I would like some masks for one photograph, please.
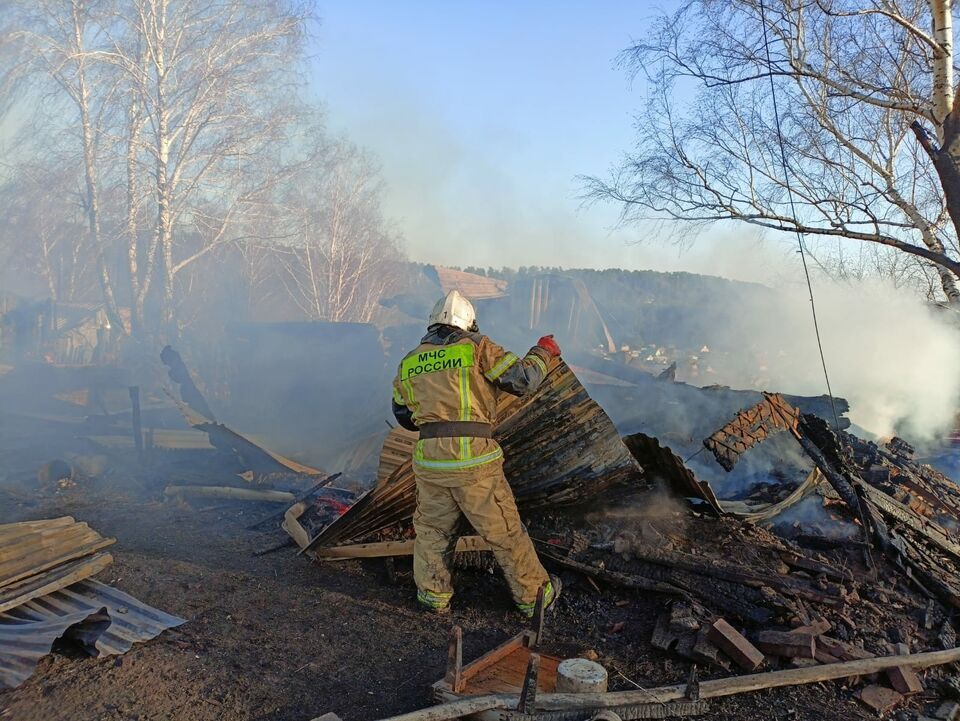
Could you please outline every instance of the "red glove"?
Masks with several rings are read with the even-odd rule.
[[[561,354],[561,349],[554,339],[553,334],[541,337],[537,343],[537,347],[543,348],[545,350],[553,357],[559,357]]]

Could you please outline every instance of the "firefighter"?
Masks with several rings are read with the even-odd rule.
[[[435,612],[447,612],[453,594],[450,566],[462,514],[489,545],[505,577],[519,612],[532,617],[538,590],[546,583],[545,604],[552,605],[560,593],[559,579],[547,575],[520,520],[514,497],[503,473],[503,451],[490,434],[496,418],[497,399],[501,390],[517,396],[534,392],[546,375],[548,361],[561,353],[552,336],[545,336],[522,358],[508,352],[478,331],[474,306],[455,289],[436,303],[430,316],[427,332],[418,346],[401,361],[393,386],[393,412],[402,427],[421,433],[412,454],[417,493],[417,507],[414,517],[415,532],[414,569],[418,603]]]

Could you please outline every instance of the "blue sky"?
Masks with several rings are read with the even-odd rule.
[[[603,174],[633,143],[632,113],[644,103],[645,89],[641,79],[634,84],[616,64],[618,53],[643,34],[658,10],[671,4],[647,2],[469,2],[354,0],[323,0],[319,7],[322,23],[314,43],[311,79],[312,92],[326,105],[330,127],[370,149],[380,159],[387,184],[386,211],[406,237],[406,248],[413,259],[456,265],[543,265],[710,270],[719,259],[710,237],[685,254],[652,238],[650,229],[616,229],[616,209],[609,207],[580,208],[578,174]]]

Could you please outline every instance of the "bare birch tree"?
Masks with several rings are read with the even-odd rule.
[[[111,60],[123,69],[130,92],[127,138],[127,181],[135,184],[137,159],[149,164],[155,214],[150,237],[143,248],[129,250],[130,271],[140,314],[158,258],[162,285],[162,322],[169,327],[175,312],[175,277],[187,266],[233,239],[232,232],[265,184],[277,180],[279,162],[274,162],[265,174],[256,173],[270,156],[293,116],[294,70],[300,57],[310,6],[272,0],[221,0],[199,3],[188,0],[127,0],[119,5],[117,24],[120,29]],[[128,190],[127,236],[132,244],[137,237],[137,187]],[[189,224],[192,236],[199,236],[203,243],[177,252],[175,227]]]
[[[299,235],[296,243],[277,247],[277,256],[281,264],[284,282],[292,299],[308,318],[319,320],[365,322],[371,321],[383,296],[396,286],[399,279],[399,264],[402,260],[398,239],[387,225],[380,211],[382,182],[372,161],[354,146],[339,141],[324,149],[322,162],[305,163],[301,174],[294,177],[284,206]]]
[[[13,0],[0,8],[1,56],[11,61],[0,86],[38,111],[31,151],[47,157],[77,155],[84,167],[82,200],[90,241],[59,237],[58,248],[96,256],[105,298],[131,306],[131,331],[138,336],[173,336],[204,312],[205,285],[219,283],[218,253],[240,250],[253,297],[282,277],[288,294],[310,319],[370,321],[380,298],[397,278],[398,241],[380,213],[381,182],[371,159],[350,144],[328,140],[317,112],[299,100],[299,69],[312,8],[311,0],[39,0]],[[50,235],[39,230],[31,235],[38,258],[52,248]],[[56,192],[33,188],[30,203],[58,203]],[[73,115],[50,110],[62,101],[74,109]],[[27,185],[15,181],[9,192],[27,192]]]
[[[105,127],[109,120],[115,83],[99,60],[107,40],[99,20],[106,11],[105,3],[94,0],[36,0],[13,4],[5,10],[5,42],[17,48],[17,65],[7,76],[6,87],[16,87],[24,81],[53,84],[69,102],[76,115],[76,128],[83,160],[84,178],[84,207],[90,246],[93,250],[101,292],[107,314],[114,328],[122,328],[113,279],[107,260],[107,246],[103,235],[99,175],[104,144]]]
[[[956,99],[952,10],[950,0],[727,0],[688,0],[675,14],[658,18],[647,38],[625,51],[622,60],[631,73],[644,73],[652,90],[648,105],[637,117],[638,142],[607,179],[587,178],[587,197],[618,202],[625,222],[665,219],[704,224],[731,219],[778,230],[865,243],[908,256],[924,282],[933,270],[938,294],[953,303],[960,301],[960,104]],[[783,170],[779,144],[782,140],[789,165],[789,177]],[[772,109],[776,98],[782,125],[779,129]],[[788,182],[794,193],[795,209],[789,204]]]
[[[15,274],[22,287],[38,280],[43,283],[51,299],[55,301],[93,301],[89,289],[99,286],[94,261],[97,255],[85,230],[87,221],[84,208],[82,172],[70,163],[45,166],[23,164],[16,167],[13,176],[0,187],[0,245],[4,257],[0,258],[7,281],[12,283]]]

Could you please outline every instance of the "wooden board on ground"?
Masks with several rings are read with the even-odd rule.
[[[209,441],[209,437],[207,433],[197,430],[161,429],[153,429],[152,434],[152,443],[155,448],[178,450],[210,450],[214,448]],[[102,448],[113,450],[134,448],[134,439],[128,434],[112,434],[108,435],[90,435],[85,437]]]
[[[413,555],[414,540],[409,540],[366,543],[315,549],[315,557],[319,560],[341,560],[361,558],[380,558]],[[483,551],[490,551],[489,545],[478,536],[462,536],[457,540],[456,552]]]
[[[521,691],[531,654],[537,652],[540,657],[540,667],[537,686],[539,692],[552,692],[556,690],[557,668],[562,659],[532,648],[536,635],[531,631],[524,631],[471,662],[463,666],[460,675],[462,685],[460,691],[456,694],[447,677],[433,685],[435,699],[442,701],[465,696],[495,693],[517,693]]]
[[[115,539],[103,537],[85,523],[79,523],[68,517],[44,522],[31,522],[0,525],[0,588],[5,588],[33,576],[46,572],[70,561],[91,555],[114,543]]]
[[[0,589],[0,613],[5,612],[31,600],[47,595],[82,580],[89,578],[103,570],[113,562],[111,553],[100,552],[88,557],[74,560],[40,574],[25,579]]]

